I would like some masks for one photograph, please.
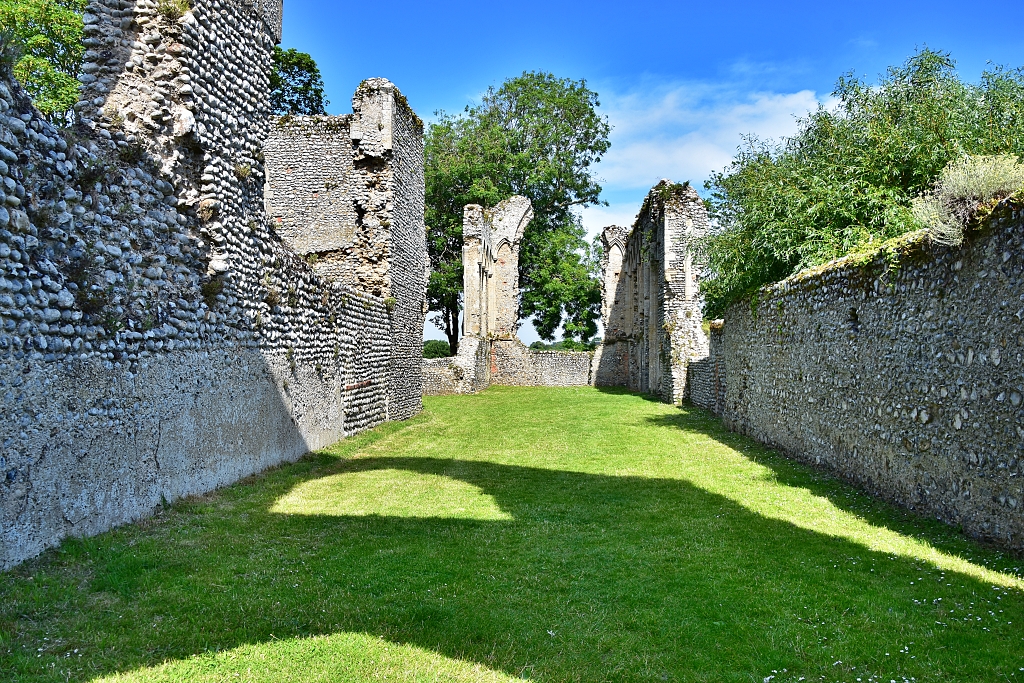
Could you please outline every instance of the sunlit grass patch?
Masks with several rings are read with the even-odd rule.
[[[346,516],[369,516],[460,518],[486,520],[509,520],[510,516],[499,509],[492,496],[482,492],[479,487],[445,476],[387,468],[375,470],[342,473],[302,482],[274,503],[270,512],[289,514]]]
[[[356,683],[364,681],[391,681],[398,683],[503,683],[517,679],[478,664],[445,657],[422,647],[393,643],[370,634],[344,633],[306,638],[297,638],[244,645],[227,651],[207,653],[190,658],[97,679],[95,683],[119,683],[133,681],[152,683],[188,682],[193,683],[221,683],[225,681],[239,681],[243,683]]]
[[[722,495],[765,518],[787,522],[801,528],[863,545],[866,549],[923,561],[939,569],[958,572],[995,585],[1024,589],[1024,580],[1019,575],[994,570],[956,554],[946,552],[936,547],[926,539],[898,532],[884,525],[871,523],[854,509],[837,504],[827,496],[816,494],[809,487],[792,486],[780,481],[772,469],[745,455],[746,451],[764,453],[765,449],[751,445],[744,440],[738,449],[706,435],[701,446],[715,458],[702,462],[692,462],[682,468],[683,478],[707,491]],[[689,418],[678,416],[679,423]]]

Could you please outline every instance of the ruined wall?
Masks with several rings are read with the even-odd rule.
[[[474,337],[463,337],[460,341],[458,355],[449,358],[425,359],[423,363],[423,395],[450,394],[464,394],[475,393],[488,387],[490,383],[489,341]]]
[[[388,400],[389,417],[400,420],[419,411],[421,404],[422,335],[427,268],[424,220],[423,125],[398,89],[384,78],[364,80],[354,94],[352,116],[288,116],[273,119],[265,148],[267,172],[266,207],[283,242],[305,257],[317,274],[326,281],[344,283],[384,299],[391,314],[392,382]]]
[[[386,93],[386,88],[380,88],[381,98],[390,98],[392,111],[392,153],[383,157],[389,159],[393,170],[390,193],[386,192],[380,198],[379,211],[384,212],[381,220],[391,222],[389,286],[385,300],[391,316],[391,355],[390,368],[392,375],[388,405],[389,419],[406,419],[422,410],[422,374],[423,332],[426,309],[426,290],[429,267],[426,248],[424,163],[423,150],[423,125],[396,88],[390,93]],[[360,144],[366,155],[367,139],[365,132]],[[375,128],[382,133],[388,129],[386,124]],[[386,112],[387,101],[380,111]]]
[[[464,210],[463,236],[464,300],[463,335],[481,338],[512,338],[518,327],[519,303],[519,248],[526,227],[533,215],[532,207],[527,197],[513,196],[489,210],[477,205],[467,205]]]
[[[518,325],[519,299],[519,248],[525,229],[533,214],[529,199],[515,195],[489,210],[477,205],[467,205],[464,212],[463,251],[465,306],[463,333],[456,356],[449,359],[430,359],[423,362],[424,394],[473,393],[493,384],[524,386],[575,386],[589,384],[591,353],[530,351],[515,335]]]
[[[951,249],[930,244],[921,233],[904,238],[901,245],[863,264],[853,257],[793,276],[762,292],[753,308],[748,301],[731,307],[725,316],[721,353],[727,373],[723,419],[732,428],[834,472],[890,500],[962,526],[967,532],[1024,549],[1024,340],[1024,209],[1009,201],[961,248]]]
[[[267,179],[265,195],[266,211],[278,236],[298,254],[305,257],[318,275],[365,289],[369,273],[361,272],[364,260],[352,257],[357,248],[358,203],[355,199],[365,192],[364,176],[355,168],[354,149],[350,135],[351,115],[339,116],[296,116],[276,117],[271,120],[270,132],[264,146]],[[372,256],[378,259],[385,255],[374,252]],[[363,237],[359,242],[374,242]]]
[[[266,134],[270,53],[280,29],[280,4],[196,0],[180,20],[170,20],[150,1],[93,0],[87,11],[80,126],[73,132],[55,130],[42,119],[12,80],[0,85],[0,171],[4,185],[0,211],[0,387],[6,419],[0,426],[0,489],[1,567],[11,566],[68,536],[91,534],[146,514],[162,501],[206,491],[317,448],[418,405],[418,393],[396,409],[395,395],[409,396],[408,378],[395,382],[396,357],[410,352],[395,332],[401,297],[419,295],[417,320],[401,322],[401,328],[422,327],[422,264],[418,283],[392,301],[320,277],[275,235],[264,214],[262,145]]]
[[[489,351],[490,384],[510,386],[587,386],[590,382],[590,368],[593,354],[586,352],[535,351],[528,348],[518,339],[509,340],[492,340]]]
[[[636,391],[654,394],[669,402],[681,403],[686,390],[686,368],[689,359],[707,355],[706,338],[701,329],[702,303],[697,287],[698,273],[693,261],[695,241],[707,231],[707,215],[703,203],[692,187],[663,180],[650,191],[632,228],[628,233],[618,225],[606,228],[602,236],[604,251],[602,263],[603,294],[602,315],[605,331],[603,342],[594,359],[593,382],[598,386],[624,386]]]
[[[585,386],[591,383],[591,367],[593,363],[593,354],[589,352],[537,351],[529,349],[518,339],[481,339],[474,337],[462,337],[458,354],[452,358],[426,359],[423,363],[423,391],[425,395],[440,394],[465,394],[480,391],[492,385],[517,386]]]
[[[726,369],[723,348],[723,320],[711,321],[709,333],[708,355],[690,360],[687,369],[687,398],[694,404],[721,415],[724,409],[726,390]]]

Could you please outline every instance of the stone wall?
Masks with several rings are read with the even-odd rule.
[[[611,225],[602,234],[604,250],[602,265],[603,292],[602,317],[605,330],[603,342],[595,355],[592,377],[596,386],[624,386],[636,391],[654,394],[669,402],[680,404],[686,391],[686,370],[689,359],[707,356],[706,338],[701,329],[702,301],[697,287],[698,273],[693,261],[695,242],[707,231],[707,214],[702,201],[692,187],[663,180],[650,191],[631,230]]]
[[[723,351],[723,320],[711,321],[708,337],[709,341],[709,352],[707,356],[690,360],[687,371],[687,379],[688,385],[687,398],[694,404],[721,415],[724,409],[726,389],[726,369]]]
[[[481,339],[474,337],[462,337],[458,354],[452,358],[427,359],[423,361],[423,395],[444,394],[465,394],[478,392],[492,385],[517,386],[585,386],[591,383],[591,368],[593,364],[593,354],[589,352],[537,351],[529,349],[518,339]]]
[[[319,275],[365,289],[373,284],[382,292],[383,285],[375,274],[373,262],[351,257],[356,252],[360,205],[353,200],[366,192],[366,181],[356,169],[350,130],[352,115],[339,116],[290,116],[273,118],[264,148],[267,179],[265,197],[267,213],[278,236],[298,254],[305,257]],[[358,241],[376,245],[377,249],[371,254],[376,260],[383,256],[383,244],[370,235]]]
[[[270,52],[279,34],[280,4],[195,0],[180,21],[169,20],[152,1],[93,0],[86,13],[82,100],[76,107],[81,123],[74,131],[58,131],[45,122],[13,81],[0,82],[0,172],[4,184],[0,207],[0,388],[6,420],[0,422],[0,529],[0,566],[8,567],[71,535],[90,534],[145,515],[163,500],[207,491],[418,408],[421,342],[424,262],[421,185],[415,181],[423,150],[415,125],[398,128],[396,149],[383,162],[409,191],[394,200],[394,245],[387,261],[411,273],[393,281],[391,298],[322,277],[275,234],[264,212],[264,167]],[[379,144],[375,133],[364,146]]]
[[[587,386],[590,382],[590,369],[592,361],[592,354],[588,352],[536,351],[527,348],[520,339],[493,339],[489,346],[490,383],[495,385],[516,386]]]
[[[474,393],[494,384],[518,386],[575,386],[589,384],[591,354],[584,352],[539,352],[528,349],[515,335],[518,325],[519,303],[519,248],[525,229],[533,215],[529,199],[516,195],[488,210],[478,205],[467,205],[464,212],[463,251],[465,306],[463,333],[456,357],[423,361],[423,393],[429,394]]]
[[[481,338],[512,338],[518,326],[519,306],[519,247],[526,227],[533,215],[532,207],[527,197],[513,196],[490,210],[478,205],[467,205],[464,210],[463,231],[464,299],[463,335]]]
[[[460,341],[459,350],[456,356],[448,358],[427,359],[423,360],[423,395],[450,394],[464,394],[475,393],[484,389],[490,385],[489,341],[473,337],[463,337]]]
[[[382,298],[391,309],[392,383],[388,398],[389,416],[398,420],[409,416],[420,410],[423,312],[427,272],[424,214],[423,125],[398,89],[384,78],[364,80],[352,98],[353,114],[346,116],[288,116],[273,119],[265,150],[267,173],[266,208],[282,241],[307,259],[316,275],[329,282],[343,283]]]
[[[1005,201],[961,249],[935,246],[918,232],[866,262],[852,257],[798,274],[761,292],[755,303],[740,302],[727,311],[720,347],[713,346],[714,366],[727,369],[724,398],[715,400],[729,426],[803,460],[820,465],[881,496],[962,527],[970,533],[1019,549],[1024,547],[1024,347],[1024,206]],[[710,391],[693,391],[704,405],[711,405]]]

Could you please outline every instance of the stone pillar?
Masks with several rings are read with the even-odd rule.
[[[514,338],[518,326],[519,312],[519,248],[526,228],[533,215],[531,203],[526,197],[514,196],[497,205],[493,210],[491,216],[491,236],[495,257],[494,269],[496,289],[494,303],[492,335],[501,338]]]
[[[489,211],[478,205],[467,205],[464,210],[463,237],[464,297],[464,313],[463,334],[467,336],[513,338],[518,324],[518,251],[525,229],[534,214],[528,198],[515,195]]]
[[[463,229],[463,245],[464,295],[463,336],[479,336],[482,328],[481,321],[482,300],[481,296],[484,261],[483,256],[484,209],[479,205],[468,205],[464,208]]]

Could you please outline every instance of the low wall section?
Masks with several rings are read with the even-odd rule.
[[[722,346],[723,321],[712,321],[709,333],[709,355],[689,362],[688,373],[688,398],[694,404],[721,415],[724,409],[726,385],[726,369]]]
[[[427,359],[423,360],[423,395],[452,394],[469,394],[485,389],[490,383],[487,342],[474,337],[463,337],[460,341],[457,355],[449,358]]]
[[[516,339],[483,340],[473,337],[463,337],[460,341],[458,354],[451,358],[425,360],[423,368],[424,394],[452,394],[475,393],[491,385],[518,386],[587,386],[590,382],[593,353],[585,352],[533,351]]]
[[[796,275],[760,293],[755,305],[743,301],[728,310],[720,339],[708,360],[691,364],[694,401],[720,412],[728,426],[803,460],[822,466],[881,496],[963,527],[968,533],[1024,549],[1024,331],[1024,212],[1019,204],[1004,202],[962,248],[950,249],[931,244],[920,234],[906,237],[897,249],[863,264],[851,258]]]
[[[490,370],[491,384],[510,386],[584,386],[589,385],[592,354],[588,352],[532,351],[516,338],[511,340],[493,340],[490,345]]]

